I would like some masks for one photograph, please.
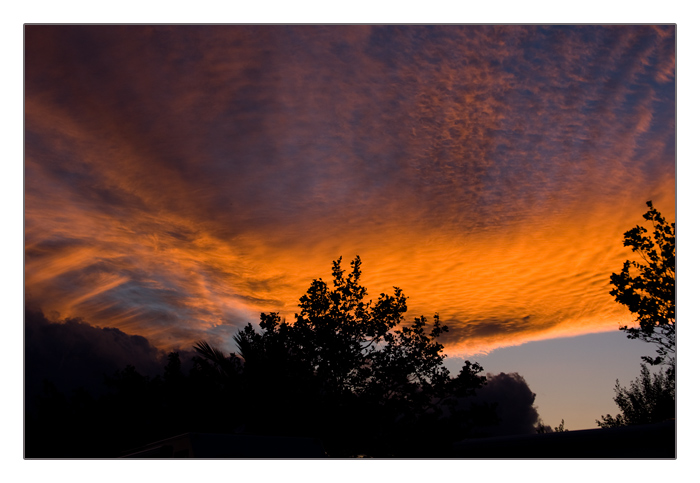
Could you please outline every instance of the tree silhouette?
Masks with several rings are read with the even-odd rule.
[[[321,279],[314,280],[299,302],[300,313],[296,314],[294,325],[282,320],[278,313],[261,314],[260,333],[250,323],[233,337],[244,362],[241,374],[248,409],[250,429],[264,433],[317,435],[323,438],[329,451],[338,455],[367,454],[390,456],[397,455],[426,454],[426,449],[419,446],[421,438],[440,431],[443,437],[435,446],[435,451],[453,440],[447,434],[460,430],[465,438],[471,420],[468,411],[457,409],[457,398],[471,395],[486,382],[480,366],[466,361],[459,375],[452,378],[443,363],[443,346],[436,339],[449,328],[441,324],[437,313],[430,325],[425,317],[415,318],[412,324],[404,324],[403,314],[407,311],[406,296],[396,286],[392,295],[381,294],[375,302],[364,302],[367,291],[360,283],[361,260],[356,256],[347,275],[341,268],[342,257],[332,263],[332,288]],[[230,365],[235,355],[228,357],[200,343],[196,349],[204,357],[221,368]]]
[[[647,230],[639,225],[625,233],[624,246],[629,246],[641,257],[642,261],[626,261],[621,272],[611,274],[611,282],[614,287],[610,293],[616,301],[628,307],[631,312],[637,316],[638,327],[621,327],[630,339],[638,339],[655,344],[657,348],[657,357],[653,359],[647,356],[643,357],[644,361],[653,365],[664,363],[675,363],[676,326],[675,305],[675,223],[668,224],[665,219],[653,206],[651,201],[647,201],[648,211],[643,215],[645,220],[651,221],[654,229],[653,237],[646,235]]]
[[[639,225],[625,233],[624,246],[630,246],[641,258],[643,262],[626,260],[622,272],[611,274],[611,282],[614,286],[610,293],[616,301],[627,306],[631,312],[637,316],[638,327],[621,327],[629,339],[638,339],[655,344],[657,355],[654,359],[643,355],[642,360],[649,365],[665,364],[669,366],[652,375],[648,367],[642,363],[642,374],[625,389],[616,380],[614,401],[623,413],[614,417],[608,414],[595,422],[603,428],[660,422],[675,417],[675,355],[676,333],[675,300],[675,223],[668,223],[653,206],[652,201],[647,201],[649,210],[642,216],[653,224],[653,238],[647,234],[647,230]]]
[[[366,455],[377,457],[450,457],[453,443],[464,438],[487,435],[483,430],[499,423],[495,402],[482,402],[472,396],[486,383],[481,367],[466,360],[459,375],[452,377],[442,363],[445,357],[438,337],[448,331],[436,314],[431,322],[422,316],[405,322],[406,297],[399,288],[366,303],[367,290],[360,284],[361,264],[359,257],[352,261],[349,273],[342,271],[340,258],[332,264],[333,284],[315,279],[301,299],[294,323],[287,323],[276,313],[261,314],[259,328],[249,324],[234,335],[238,353],[227,354],[203,341],[196,343],[194,355],[182,361],[175,351],[162,360],[165,369],[159,374],[141,374],[133,364],[105,376],[101,389],[91,394],[81,389],[69,394],[47,382],[41,395],[31,396],[36,403],[27,416],[26,457],[114,457],[144,445],[185,433],[243,433],[247,435],[310,437],[321,439],[328,455],[335,457]]]
[[[641,424],[658,423],[675,417],[675,366],[671,365],[652,375],[647,366],[643,365],[641,376],[632,381],[629,389],[621,387],[618,380],[615,386],[615,402],[622,412],[614,417],[609,414],[596,421],[599,426],[605,428]]]

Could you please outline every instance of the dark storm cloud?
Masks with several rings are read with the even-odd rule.
[[[620,317],[605,291],[608,274],[621,262],[620,234],[637,222],[647,198],[673,212],[675,181],[675,28],[668,26],[26,26],[26,272],[28,293],[64,315],[95,315],[131,333],[144,334],[160,346],[177,346],[254,321],[262,310],[279,310],[290,316],[311,279],[327,275],[331,259],[361,255],[366,263],[367,286],[380,292],[401,285],[417,313],[440,313],[458,335],[463,326],[473,343],[456,334],[461,350],[475,350],[547,336],[616,327]]]
[[[161,372],[166,361],[163,353],[153,346],[143,336],[129,335],[115,328],[100,328],[92,326],[79,319],[65,319],[59,323],[49,321],[40,310],[28,309],[25,313],[25,381],[26,393],[29,398],[41,393],[44,379],[51,381],[58,389],[66,393],[75,388],[82,387],[93,391],[101,389],[105,376],[109,376],[131,364],[141,373],[152,376]]]
[[[496,412],[500,422],[493,427],[485,428],[491,437],[524,434],[533,434],[540,419],[537,409],[534,403],[537,395],[532,392],[524,378],[516,373],[501,373],[496,375],[487,374],[487,384],[482,388],[478,390],[476,396],[472,402],[476,404],[496,404]]]

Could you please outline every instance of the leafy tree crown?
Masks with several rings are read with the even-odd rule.
[[[665,219],[653,206],[652,201],[647,201],[648,210],[643,216],[645,220],[653,222],[653,234],[649,235],[647,229],[639,225],[625,233],[624,246],[632,247],[633,252],[639,255],[641,261],[628,260],[624,262],[622,272],[611,274],[611,283],[614,287],[609,293],[614,296],[616,301],[626,306],[636,317],[637,327],[621,326],[621,330],[625,331],[629,339],[638,339],[653,343],[657,346],[657,358],[644,357],[645,362],[652,364],[673,363],[675,359],[676,326],[675,303],[675,262],[676,258],[675,237],[675,223],[668,223]]]

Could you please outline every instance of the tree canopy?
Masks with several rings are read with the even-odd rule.
[[[614,417],[609,414],[596,421],[599,426],[604,428],[642,424],[658,423],[675,417],[675,367],[672,365],[652,374],[646,365],[642,365],[642,371],[639,377],[632,381],[629,388],[620,387],[619,381],[616,381],[614,401],[622,412]]]
[[[381,293],[376,301],[364,302],[368,291],[360,284],[361,261],[358,256],[351,262],[348,274],[341,267],[341,257],[332,264],[332,287],[321,279],[315,279],[299,302],[300,311],[292,324],[282,320],[279,313],[261,313],[260,332],[249,324],[233,336],[239,352],[222,361],[222,354],[200,344],[198,352],[222,368],[231,366],[230,360],[238,356],[243,360],[241,377],[250,401],[249,410],[258,414],[251,419],[257,432],[303,432],[320,435],[339,454],[370,452],[387,455],[410,454],[410,443],[419,444],[418,436],[428,431],[462,432],[464,438],[474,415],[457,409],[457,398],[470,396],[485,383],[481,366],[466,361],[458,376],[452,378],[443,363],[443,346],[436,339],[448,330],[436,313],[431,324],[424,316],[415,318],[411,325],[404,322],[407,298],[397,286],[391,295]],[[364,446],[359,442],[374,441],[375,445]],[[279,411],[280,400],[286,408]]]
[[[621,272],[611,274],[611,282],[614,286],[610,293],[616,301],[628,307],[637,318],[638,327],[621,326],[621,330],[625,331],[629,339],[639,339],[656,345],[657,357],[641,357],[649,365],[666,364],[665,368],[653,374],[646,365],[642,364],[642,374],[625,389],[616,380],[614,401],[622,412],[614,417],[608,414],[595,422],[603,428],[660,422],[675,417],[675,356],[676,334],[675,299],[675,223],[668,223],[653,206],[652,201],[647,201],[648,210],[643,219],[653,222],[653,236],[648,236],[646,228],[639,225],[625,233],[624,246],[631,246],[634,252],[641,257],[641,261],[626,261]]]
[[[638,339],[655,344],[657,348],[657,358],[644,357],[645,362],[654,365],[664,363],[675,363],[676,329],[675,300],[675,262],[676,258],[675,235],[675,223],[668,223],[653,206],[652,202],[648,200],[647,205],[649,209],[643,216],[645,220],[653,222],[653,236],[647,235],[647,229],[639,225],[624,234],[624,246],[630,246],[634,252],[641,257],[641,261],[625,261],[621,272],[611,274],[611,283],[614,287],[609,293],[614,296],[616,301],[626,306],[636,317],[637,327],[622,326],[629,339]]]

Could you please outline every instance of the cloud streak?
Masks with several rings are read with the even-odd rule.
[[[312,278],[328,277],[331,259],[362,256],[366,282],[372,297],[400,285],[409,296],[411,315],[438,313],[451,327],[448,351],[467,354],[544,338],[615,329],[627,316],[607,295],[609,274],[625,260],[621,233],[640,222],[645,200],[652,199],[665,215],[675,211],[675,29],[662,26],[428,26],[26,26],[25,272],[27,297],[65,316],[79,316],[146,337],[162,348],[178,347],[203,337],[223,340],[262,311],[281,311],[289,318]]]

